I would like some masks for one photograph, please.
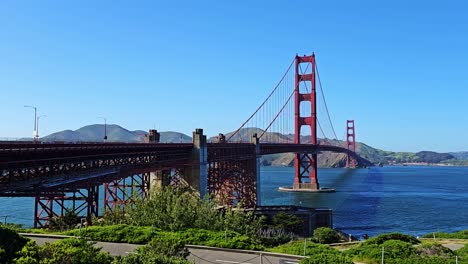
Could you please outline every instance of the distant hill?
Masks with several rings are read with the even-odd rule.
[[[468,151],[463,151],[461,152],[452,152],[448,153],[455,157],[455,159],[460,160],[468,160]]]
[[[91,125],[85,126],[76,130],[66,130],[54,133],[40,139],[47,142],[50,141],[79,142],[102,142],[104,137],[104,125],[100,124]],[[147,132],[142,130],[131,131],[121,127],[121,126],[111,124],[107,126],[107,130],[108,142],[144,142],[145,135],[147,135]],[[191,137],[181,133],[169,131],[170,132],[161,132],[161,137],[160,141],[163,143],[187,143],[192,142]]]

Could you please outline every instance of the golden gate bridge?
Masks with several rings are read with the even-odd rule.
[[[153,186],[187,186],[199,192],[200,196],[210,195],[224,205],[232,205],[241,201],[244,207],[255,207],[260,205],[260,165],[259,158],[263,155],[283,153],[294,153],[294,180],[291,189],[297,191],[320,191],[317,170],[317,153],[325,151],[346,153],[346,167],[355,168],[362,160],[356,153],[354,120],[346,120],[346,135],[344,146],[337,138],[326,102],[314,54],[301,56],[296,55],[278,83],[256,110],[232,133],[226,135],[220,134],[215,140],[208,142],[201,128],[193,132],[193,142],[188,144],[160,143],[157,130],[150,130],[146,143],[82,143],[0,142],[0,196],[14,197],[27,196],[35,198],[34,227],[45,227],[51,218],[61,216],[70,211],[86,217],[90,223],[92,216],[98,216],[101,201],[105,212],[111,212],[133,203],[136,198],[145,198]],[[327,138],[325,124],[329,125],[332,136]],[[318,113],[325,117],[325,122],[319,122]],[[104,188],[103,197],[99,197],[99,188]],[[323,111],[318,111],[321,104]],[[318,138],[318,130],[322,138]]]

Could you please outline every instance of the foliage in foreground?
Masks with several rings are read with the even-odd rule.
[[[455,259],[455,254],[449,249],[437,243],[429,242],[425,242],[419,245],[415,246],[419,241],[413,237],[396,233],[385,234],[372,238],[357,246],[345,251],[345,254],[357,261],[360,261],[371,264],[376,264],[381,263],[382,253],[382,248],[384,248],[384,253],[385,263],[394,264],[443,264],[454,263]],[[467,263],[462,259],[460,259],[459,263]]]
[[[141,227],[125,225],[100,226],[95,226],[80,230],[72,230],[62,233],[67,235],[82,236],[98,241],[113,242],[121,242],[141,244],[145,244],[155,239],[162,241],[171,240],[176,241],[180,241],[185,244],[190,244],[217,247],[239,249],[259,250],[264,248],[260,244],[250,237],[231,231],[214,231],[199,229],[189,229],[182,231],[168,232],[149,227]]]
[[[305,256],[311,257],[301,261],[301,263],[307,264],[326,263],[348,264],[352,264],[351,258],[345,255],[337,250],[330,247],[326,245],[315,243],[309,239],[307,240],[298,240],[290,242],[286,244],[282,245],[269,249],[269,251],[280,253],[290,254],[297,255],[304,255],[304,243],[306,243],[305,252]]]
[[[200,199],[189,190],[166,187],[153,191],[148,199],[136,201],[135,205],[126,207],[125,213],[117,212],[105,216],[102,225],[117,224],[126,224],[134,226],[150,226],[167,231],[179,231],[193,228],[217,231],[229,230],[254,237],[262,225],[262,221],[251,212],[245,212],[241,210],[226,209],[222,210],[215,210],[215,203],[207,199]]]
[[[463,230],[461,231],[460,231],[452,233],[438,232],[427,234],[422,237],[426,238],[431,238],[435,237],[436,238],[455,239],[468,239],[468,230]]]
[[[148,245],[141,247],[137,248],[136,252],[129,255],[125,257],[117,257],[114,263],[131,264],[151,264],[156,263],[179,264],[186,264],[190,263],[185,259],[189,254],[188,250],[184,247],[184,243],[181,239],[177,238],[167,238],[169,239],[154,238]]]
[[[7,263],[11,261],[15,257],[17,252],[23,248],[27,243],[28,239],[23,237],[19,235],[14,231],[8,227],[0,226],[0,263]]]
[[[340,237],[337,231],[327,227],[322,227],[315,229],[313,235],[313,240],[318,243],[325,244],[327,244],[336,243],[340,241]]]
[[[18,235],[15,231],[9,230],[2,230],[2,235],[6,234],[9,235],[0,237],[4,243],[0,247],[1,263],[30,264],[53,264],[57,263],[64,264],[83,264],[87,263],[94,264],[116,264],[120,263],[127,264],[134,264],[139,263],[148,264],[152,263],[167,264],[186,264],[190,263],[184,258],[189,254],[185,247],[185,241],[178,237],[157,237],[152,240],[145,246],[138,248],[136,252],[125,257],[113,257],[106,253],[101,251],[101,248],[95,247],[95,243],[77,238],[69,238],[51,243],[47,243],[43,246],[39,246],[33,241]],[[19,243],[23,244],[26,241],[22,247],[18,247]],[[11,244],[12,248],[6,248]],[[4,248],[8,249],[7,252]]]

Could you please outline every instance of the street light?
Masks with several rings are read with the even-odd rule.
[[[47,115],[41,115],[37,117],[36,133],[36,137],[38,140],[39,136],[39,121],[41,117],[47,117]]]
[[[24,107],[26,107],[33,108],[34,110],[34,123],[33,138],[35,142],[37,139],[37,107],[35,106],[28,105],[24,105]]]
[[[105,117],[97,117],[103,119],[104,119],[104,143],[106,143],[107,139],[107,118]]]

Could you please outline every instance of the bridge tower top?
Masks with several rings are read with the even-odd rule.
[[[355,129],[354,120],[347,120],[346,139],[346,143],[347,149],[354,152],[356,151],[355,138]],[[346,167],[348,167],[355,168],[357,164],[355,158],[351,157],[348,153],[347,158]]]

